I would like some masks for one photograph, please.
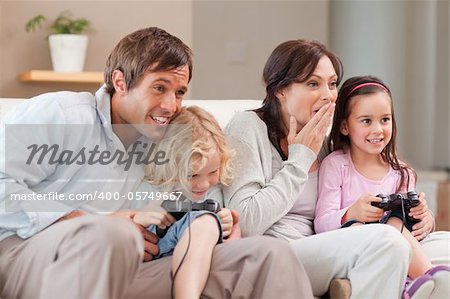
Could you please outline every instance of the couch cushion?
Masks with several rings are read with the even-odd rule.
[[[262,101],[260,100],[248,99],[250,100],[238,99],[225,99],[223,100],[184,100],[183,103],[184,106],[196,105],[204,109],[214,115],[217,120],[222,128],[226,125],[236,112],[248,110],[257,108],[261,106]]]
[[[223,100],[184,100],[182,105],[186,106],[195,105],[203,108],[214,115],[218,121],[221,126],[224,127],[236,112],[257,108],[261,105],[261,100],[252,100],[236,99],[232,100],[228,99]],[[0,98],[0,120],[16,105],[24,100],[19,98]]]
[[[17,98],[0,98],[0,120],[18,104],[22,102],[25,99]]]

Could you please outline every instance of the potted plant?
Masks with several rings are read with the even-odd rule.
[[[90,22],[86,19],[82,18],[78,19],[73,18],[69,11],[64,11],[53,21],[49,27],[51,33],[48,38],[53,69],[56,72],[82,72],[87,49],[88,37],[82,34],[90,27]],[[45,16],[39,14],[28,21],[25,26],[26,32],[33,32],[42,27],[47,20]]]

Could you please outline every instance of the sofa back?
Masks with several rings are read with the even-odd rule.
[[[236,112],[238,112],[257,108],[261,106],[262,101],[258,100],[250,100],[238,99],[232,100],[227,99],[223,100],[184,100],[183,103],[184,106],[190,106],[194,105],[202,108],[214,115],[218,122],[222,128],[226,125]]]
[[[200,107],[206,110],[215,116],[221,126],[224,127],[236,112],[241,111],[257,108],[261,105],[261,101],[259,100],[250,99],[246,100],[242,99],[226,99],[224,100],[184,100],[182,105],[188,106],[195,105]],[[0,120],[18,104],[27,99],[11,98],[0,98]]]
[[[0,98],[0,120],[18,104],[25,100],[26,99],[14,98]]]

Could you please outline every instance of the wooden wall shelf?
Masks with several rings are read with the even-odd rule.
[[[100,84],[104,82],[103,77],[103,72],[91,72],[69,73],[56,72],[45,70],[32,70],[21,73],[19,76],[19,82],[56,82],[83,83]]]

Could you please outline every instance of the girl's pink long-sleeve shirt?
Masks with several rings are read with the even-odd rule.
[[[374,195],[381,194],[389,195],[395,193],[400,179],[400,173],[390,167],[388,173],[379,181],[366,178],[357,171],[351,159],[349,151],[338,150],[333,152],[322,161],[319,172],[319,195],[315,215],[314,226],[316,233],[324,232],[337,229],[341,227],[341,219],[348,209],[361,195],[366,194]],[[414,190],[414,185],[410,182],[408,190]]]

